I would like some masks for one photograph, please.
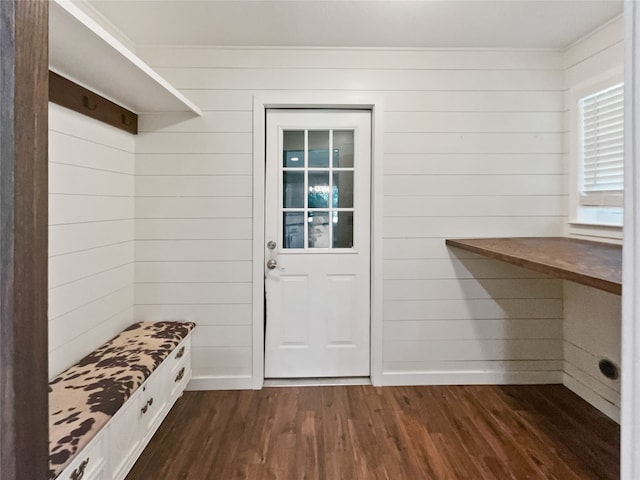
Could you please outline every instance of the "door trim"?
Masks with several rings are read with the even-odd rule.
[[[322,109],[268,109],[266,118],[267,146],[266,164],[265,223],[266,241],[274,240],[277,245],[273,251],[265,247],[265,257],[274,259],[283,270],[266,270],[265,378],[366,377],[370,383],[371,367],[370,346],[371,342],[370,287],[371,200],[371,113],[370,109],[346,110]],[[307,201],[289,207],[303,207],[303,213],[287,214],[299,218],[295,223],[302,222],[302,230],[296,229],[296,236],[304,248],[285,248],[283,233],[285,227],[283,198],[285,194],[284,186],[290,167],[303,167],[294,171],[303,176],[301,193],[304,200],[304,184],[310,188],[323,177],[328,185],[330,177],[339,188],[340,206],[328,200],[322,209],[316,208],[310,193]],[[341,229],[329,228],[325,233],[326,248],[314,248],[312,229],[302,217],[329,214],[323,222],[343,224],[333,209],[350,207],[352,218],[351,244],[336,247],[331,244],[331,231],[335,242]],[[288,148],[308,150],[309,162],[282,165],[282,153]],[[343,205],[344,173],[337,174],[345,167],[351,167],[351,204]],[[326,171],[318,172],[312,158],[313,148],[326,148]],[[292,139],[296,145],[287,147],[287,131],[308,134],[308,145]],[[352,144],[350,162],[344,165],[345,141]],[[324,133],[324,140],[316,139],[320,143],[314,146],[314,134]],[[339,133],[351,132],[349,141]],[[299,316],[305,309],[308,315]]]
[[[307,94],[281,94],[254,96],[253,101],[253,254],[252,274],[253,278],[252,309],[252,389],[262,389],[264,382],[264,297],[265,281],[264,277],[265,207],[266,110],[271,108],[344,109],[365,109],[371,111],[371,136],[372,140],[371,159],[371,255],[370,259],[371,291],[371,302],[370,361],[371,381],[374,386],[382,386],[382,270],[383,256],[382,251],[383,149],[383,103],[380,97],[370,96]]]
[[[625,56],[624,63],[625,73],[624,110],[625,157],[624,220],[622,306],[622,379],[621,440],[621,480],[637,479],[640,472],[640,307],[640,210],[637,202],[640,195],[640,170],[639,166],[640,134],[637,127],[640,123],[640,10],[637,2],[625,1]]]

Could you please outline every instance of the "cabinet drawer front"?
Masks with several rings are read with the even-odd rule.
[[[186,345],[182,345],[181,347],[177,349],[177,351],[174,356],[175,361],[176,360],[179,360],[184,357],[184,356],[186,352]]]
[[[80,453],[77,457],[61,474],[59,478],[63,480],[106,480],[105,475],[105,452],[103,431],[98,434]]]
[[[170,382],[170,397],[173,398],[179,395],[179,393],[184,389],[191,378],[192,373],[191,366],[191,356],[190,354],[185,357],[181,363],[175,366],[171,375]]]
[[[164,362],[157,370],[152,377],[150,377],[143,392],[142,403],[140,410],[145,436],[149,430],[155,430],[163,418],[169,397],[168,396],[169,387],[168,386],[170,371],[169,365]]]
[[[170,398],[174,399],[186,386],[191,377],[191,336],[188,336],[178,347],[176,352],[172,354],[171,371],[169,382],[169,392]]]
[[[190,354],[191,350],[191,335],[190,335],[182,341],[170,355],[171,361],[169,362],[173,365],[180,363]]]
[[[140,419],[140,407],[142,400],[142,389],[139,389],[125,404],[119,412],[117,416],[112,419],[109,429],[109,451],[111,479],[123,479],[131,466],[135,460],[135,455],[139,448],[142,435],[142,431]]]
[[[103,460],[99,463],[94,464],[94,468],[89,470],[86,475],[81,480],[109,480],[106,469],[106,462],[107,461]]]

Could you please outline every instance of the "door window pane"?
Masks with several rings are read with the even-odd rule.
[[[311,168],[315,167],[318,168],[329,168],[329,156],[330,140],[329,131],[308,131],[308,166]]]
[[[354,130],[335,130],[333,133],[333,139],[334,159],[333,168],[354,168]]]
[[[304,130],[300,131],[296,130],[283,131],[283,166],[293,168],[304,168],[304,147],[305,149],[304,140]]]
[[[333,197],[332,206],[335,208],[353,208],[354,204],[353,198],[354,198],[354,171],[340,171],[333,173]]]
[[[304,208],[304,172],[290,171],[285,171],[283,174],[283,208]]]
[[[285,212],[283,215],[283,248],[288,249],[304,248],[304,212]]]
[[[329,180],[329,172],[309,172],[308,177],[308,208],[328,208],[329,206],[330,187]]]
[[[309,248],[330,248],[330,229],[329,214],[328,210],[323,212],[309,212],[308,221],[308,230]]]
[[[333,226],[333,248],[353,248],[353,238],[354,212],[333,212],[333,216],[332,220]]]
[[[302,130],[283,130],[282,196],[283,248],[290,249],[354,249],[354,199],[355,179],[354,156],[354,130]]]

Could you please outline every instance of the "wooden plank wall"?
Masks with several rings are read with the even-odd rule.
[[[250,387],[252,349],[251,324],[252,171],[252,96],[268,93],[305,92],[379,95],[385,103],[384,162],[384,383],[560,382],[562,369],[562,289],[561,282],[469,254],[454,254],[443,245],[446,237],[561,235],[566,221],[566,166],[564,160],[564,74],[562,53],[550,51],[152,48],[140,47],[139,54],[206,112],[194,120],[185,115],[143,115],[140,119],[140,132],[136,145],[136,317],[171,318],[186,316],[199,324],[194,340],[194,384],[201,388],[227,386]]]

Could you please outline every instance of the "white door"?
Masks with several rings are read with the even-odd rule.
[[[369,111],[267,110],[265,228],[265,281],[266,289],[265,378],[284,378],[362,376],[370,376],[370,206],[371,116]]]

